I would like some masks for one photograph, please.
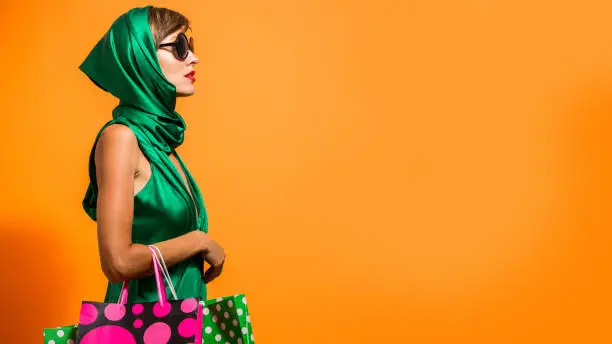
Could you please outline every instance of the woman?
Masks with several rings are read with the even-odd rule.
[[[183,142],[186,125],[181,116],[174,111],[176,98],[194,94],[195,69],[198,60],[193,51],[193,40],[187,37],[189,22],[182,14],[167,9],[148,6],[132,9],[120,16],[79,67],[97,86],[119,98],[119,105],[112,111],[113,118],[102,127],[97,136],[89,160],[90,183],[83,201],[84,210],[97,224],[99,251],[102,269],[109,282],[104,302],[117,302],[123,281],[129,280],[129,302],[142,302],[157,301],[156,285],[152,273],[152,257],[147,245],[154,244],[162,251],[179,299],[197,297],[206,300],[206,284],[221,274],[225,258],[224,250],[208,235],[208,220],[200,190],[176,150]],[[211,265],[204,274],[204,260]]]

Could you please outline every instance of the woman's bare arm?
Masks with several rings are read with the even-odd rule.
[[[139,152],[138,143],[134,133],[126,126],[118,124],[113,124],[104,129],[96,145],[95,154],[96,175],[98,184],[97,217],[98,243],[102,269],[109,281],[113,283],[145,277],[153,274],[151,253],[145,245],[132,243],[132,226],[134,205],[133,201],[134,189],[134,177],[138,162]],[[172,266],[193,256],[207,251],[210,245],[216,245],[207,234],[197,229],[181,236],[165,241],[156,244],[162,253],[168,267]]]

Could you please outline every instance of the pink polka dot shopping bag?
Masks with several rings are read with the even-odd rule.
[[[128,281],[124,282],[119,301],[115,303],[82,302],[79,324],[54,328],[47,328],[43,330],[45,344],[181,344],[186,343],[201,344],[254,344],[253,331],[245,294],[238,294],[204,301],[193,298],[178,300],[162,255],[158,248],[152,245],[148,247],[152,254],[155,277],[158,293],[158,302],[128,304]],[[164,281],[168,283],[168,288],[172,294],[174,300],[167,299]]]
[[[178,300],[160,251],[154,246],[149,246],[153,257],[153,263],[158,293],[158,302],[128,304],[128,281],[124,281],[119,303],[82,302],[79,323],[77,327],[76,344],[151,344],[164,343],[177,344],[202,342],[202,305],[197,298]],[[168,286],[175,300],[168,300],[165,289],[164,280],[168,283]]]

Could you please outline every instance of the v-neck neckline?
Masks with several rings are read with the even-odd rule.
[[[178,179],[181,185],[183,190],[187,195],[191,202],[195,210],[196,224],[199,220],[199,212],[198,205],[195,197],[194,190],[192,186],[191,179],[185,166],[177,151],[173,149],[168,157],[175,173],[175,175]],[[178,164],[178,166],[174,163],[170,157],[170,154],[174,156]],[[182,178],[184,174],[184,179]]]

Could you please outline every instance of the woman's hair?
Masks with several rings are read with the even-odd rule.
[[[154,7],[150,7],[149,12],[149,23],[156,48],[160,44],[163,39],[172,33],[180,29],[187,29],[189,26],[189,20],[183,15],[175,11],[166,8]]]

